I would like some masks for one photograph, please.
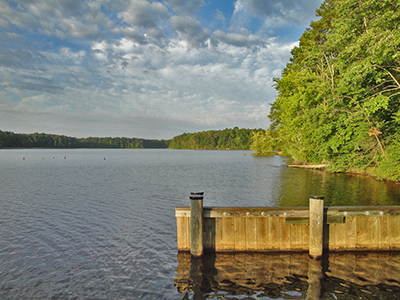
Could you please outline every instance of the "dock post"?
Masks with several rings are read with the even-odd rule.
[[[309,199],[309,222],[310,226],[309,231],[310,229],[309,236],[309,254],[312,258],[316,259],[322,257],[323,249],[323,228],[324,220],[323,222],[324,214],[324,198],[320,197],[310,196]]]
[[[190,252],[193,257],[201,257],[203,254],[203,198],[204,192],[192,192],[190,198],[191,202],[190,213]]]

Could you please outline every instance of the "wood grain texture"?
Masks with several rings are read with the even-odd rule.
[[[309,219],[310,211],[306,208],[274,208],[260,207],[245,208],[226,207],[222,208],[203,208],[203,246],[205,251],[228,252],[294,252],[309,251],[311,243],[310,225],[305,222],[296,222],[296,220]],[[339,223],[332,223],[324,222],[323,229],[324,249],[328,249],[333,252],[338,251],[400,251],[400,220],[399,207],[324,207],[325,217],[330,215],[331,222],[338,219]],[[178,251],[190,251],[191,238],[190,227],[190,207],[177,207],[175,212],[177,228],[177,237]]]
[[[190,218],[186,217],[178,217],[176,218],[177,224],[177,237],[178,251],[190,251],[190,235],[189,237],[190,231],[189,226],[190,226],[189,222]]]
[[[310,233],[309,240],[310,238],[309,247],[309,253],[311,257],[316,258],[321,257],[323,252],[323,227],[324,207],[324,203],[323,199],[314,199],[310,198],[310,209],[309,213],[310,217]]]

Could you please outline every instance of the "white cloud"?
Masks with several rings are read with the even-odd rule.
[[[283,26],[297,22],[291,14],[296,5],[289,9],[279,4],[287,5],[286,0],[270,2],[271,12],[260,6],[265,1],[236,0],[234,14],[226,19],[220,10],[211,7],[211,1],[195,0],[147,1],[143,0],[56,1],[38,0],[33,2],[17,1],[12,5],[8,3],[0,4],[0,32],[0,75],[0,129],[25,132],[25,129],[78,136],[129,136],[153,138],[170,138],[185,131],[197,131],[238,126],[251,128],[268,126],[269,103],[273,101],[275,92],[272,86],[272,77],[278,77],[290,56],[290,51],[298,42],[289,39],[285,41],[266,37],[249,25],[254,20],[254,15],[262,19],[261,26],[271,26],[268,20],[274,20],[275,25]],[[204,11],[216,17],[219,21],[210,25],[205,22]],[[308,10],[302,8],[299,15],[307,18]]]
[[[22,41],[23,38],[18,34],[14,33],[6,32],[0,32],[0,39],[5,40]]]
[[[127,38],[122,38],[113,45],[113,48],[118,51],[127,52],[129,52],[133,50],[135,46],[135,43],[131,40],[125,39]]]
[[[213,33],[212,40],[212,44],[217,46],[219,42],[220,42],[239,47],[261,46],[263,47],[268,43],[260,37],[252,34],[243,35],[245,34],[237,33],[225,33],[219,30],[217,30]]]
[[[100,33],[98,26],[100,24],[111,28],[113,24],[101,11],[100,5],[94,2],[88,2],[76,0],[66,1],[56,1],[38,0],[33,2],[27,2],[19,1],[20,3],[13,7],[9,5],[0,5],[0,12],[8,22],[21,29],[26,29],[31,32],[38,31],[48,36],[56,36],[62,38],[69,36],[80,38],[96,38]]]
[[[150,2],[143,0],[134,0],[125,5],[123,10],[119,12],[117,16],[122,19],[126,23],[135,26],[147,28],[157,27],[159,22],[166,20],[169,16],[168,10],[166,6],[159,2]]]
[[[199,21],[195,17],[189,16],[175,16],[171,18],[171,24],[173,29],[178,33],[180,38],[188,42],[191,46],[195,48],[202,47],[206,47],[206,42],[209,38],[211,34],[208,29],[202,27]]]
[[[100,32],[99,27],[95,24],[85,24],[75,18],[65,18],[61,20],[60,20],[58,24],[58,26],[61,30],[63,33],[67,33],[69,35],[73,37],[80,38],[93,38],[99,36]]]

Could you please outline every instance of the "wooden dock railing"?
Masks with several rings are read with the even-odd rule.
[[[189,251],[194,256],[201,256],[204,251],[225,252],[309,252],[311,257],[317,258],[322,256],[323,251],[400,251],[400,206],[391,206],[324,207],[323,198],[310,196],[310,207],[203,207],[203,193],[191,193],[191,207],[176,207],[175,212],[177,223],[177,235],[178,251]]]

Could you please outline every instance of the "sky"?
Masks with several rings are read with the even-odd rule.
[[[301,35],[311,22],[316,20],[315,11],[321,5],[322,0],[83,0],[30,0],[10,1],[0,0],[0,130],[21,133],[43,132],[78,137],[131,137],[151,139],[170,139],[185,132],[193,132],[231,128],[268,128],[270,107],[276,95],[273,85],[273,78],[278,77],[289,60],[291,49],[296,46]]]

